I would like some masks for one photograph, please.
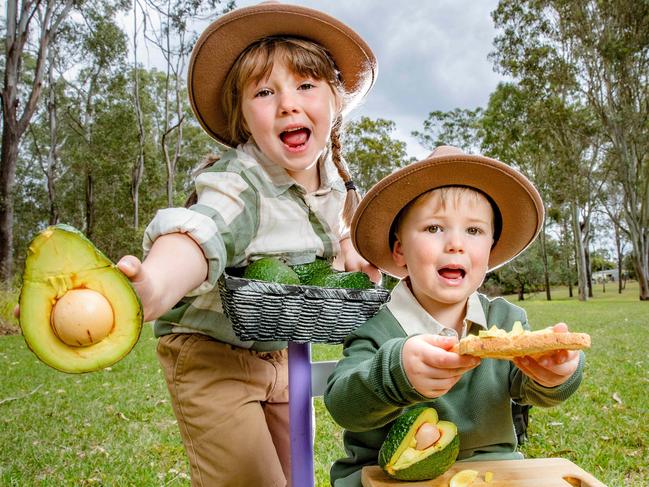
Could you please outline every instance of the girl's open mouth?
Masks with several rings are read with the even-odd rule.
[[[302,148],[308,141],[312,132],[308,128],[302,127],[297,127],[281,132],[279,136],[283,143],[287,146],[289,150],[298,150]]]

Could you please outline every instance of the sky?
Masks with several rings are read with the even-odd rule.
[[[291,3],[317,9],[332,15],[352,28],[368,43],[378,60],[379,67],[377,81],[362,105],[349,114],[348,119],[356,119],[362,116],[387,119],[395,122],[396,128],[393,138],[406,142],[408,155],[420,159],[428,156],[429,150],[420,146],[411,135],[412,130],[423,130],[423,123],[431,111],[438,110],[447,111],[456,108],[474,108],[486,105],[489,96],[503,77],[494,71],[487,55],[492,50],[495,33],[490,14],[497,6],[497,0],[291,0]],[[256,5],[259,0],[237,0],[237,7]]]

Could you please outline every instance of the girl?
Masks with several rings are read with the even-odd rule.
[[[376,73],[376,62],[370,49],[350,28],[325,14],[306,8],[269,2],[225,14],[205,30],[194,47],[188,73],[188,92],[195,115],[208,134],[231,148],[197,174],[195,204],[187,208],[160,209],[144,234],[145,261],[125,255],[117,265],[131,280],[141,298],[146,321],[156,319],[154,330],[159,340],[157,350],[189,460],[193,485],[286,485],[290,480],[286,342],[243,342],[237,338],[221,307],[216,282],[226,267],[242,267],[265,255],[284,255],[294,265],[319,258],[334,259],[346,270],[364,270],[377,282],[381,275],[353,250],[347,229],[359,198],[342,157],[339,136],[342,113],[369,91]]]

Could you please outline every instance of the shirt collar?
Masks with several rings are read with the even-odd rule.
[[[254,159],[264,170],[275,187],[282,193],[294,186],[304,193],[304,188],[299,184],[287,173],[285,169],[274,162],[262,152],[251,137],[247,142],[238,146],[237,150]],[[346,191],[343,183],[334,164],[329,151],[318,161],[320,182],[320,188],[313,193],[319,195],[325,194],[333,190],[343,193]]]
[[[420,304],[409,288],[407,278],[400,281],[392,291],[390,300],[386,305],[408,336],[425,333],[452,336],[456,335],[455,330],[445,327],[432,317]],[[459,338],[465,337],[473,324],[486,329],[486,317],[477,292],[473,292],[469,297],[467,303],[467,312],[464,319],[464,325],[462,334]]]

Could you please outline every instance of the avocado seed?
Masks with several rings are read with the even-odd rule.
[[[441,434],[438,428],[434,424],[428,423],[424,423],[418,430],[415,435],[416,443],[416,450],[424,450],[433,445],[440,438]]]
[[[113,310],[108,300],[99,292],[89,289],[74,289],[69,291],[55,303],[53,310],[51,323],[55,333],[61,341],[70,346],[81,347],[92,345],[102,340],[109,334],[113,327],[114,319]]]

